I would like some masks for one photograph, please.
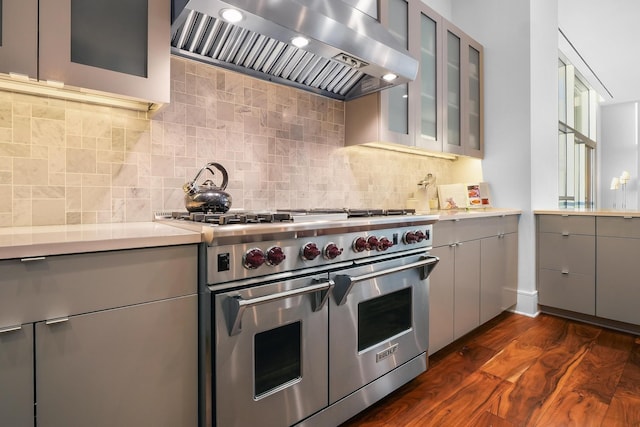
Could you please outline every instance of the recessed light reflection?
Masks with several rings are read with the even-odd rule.
[[[243,19],[243,15],[242,14],[239,10],[235,9],[230,9],[226,8],[228,9],[223,9],[220,11],[220,15],[222,19],[230,23],[236,23],[242,20]]]

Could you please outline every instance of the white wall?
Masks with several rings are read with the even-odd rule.
[[[536,0],[452,0],[450,20],[484,46],[484,86],[485,156],[482,162],[483,179],[491,184],[493,200],[496,206],[522,209],[519,231],[519,266],[517,311],[532,315],[537,314],[537,299],[535,261],[535,227],[533,209],[557,207],[557,0],[541,2]],[[425,1],[429,6],[440,13],[436,1]]]
[[[626,208],[632,210],[638,209],[639,203],[638,180],[640,172],[638,166],[639,155],[638,142],[638,113],[637,102],[626,103],[601,106],[600,112],[600,128],[598,144],[598,151],[600,167],[599,181],[600,185],[600,192],[599,207],[605,209],[614,209],[614,198],[616,198],[616,209],[623,209],[624,192],[622,188],[616,192],[609,189],[613,177],[619,177],[624,169],[630,173],[631,179],[626,187]]]

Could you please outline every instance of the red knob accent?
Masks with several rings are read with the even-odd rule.
[[[275,266],[279,264],[287,258],[282,248],[278,246],[275,246],[268,249],[266,257],[266,260],[269,265]]]
[[[407,244],[413,244],[418,242],[418,237],[416,232],[409,231],[404,234],[403,239],[404,243]]]
[[[255,269],[261,266],[266,260],[265,254],[261,249],[257,248],[252,248],[245,253],[244,258],[244,262],[243,264],[245,268],[250,269]]]
[[[325,246],[324,250],[324,254],[325,258],[332,260],[342,254],[343,250],[342,248],[338,248],[334,243],[330,243]]]
[[[302,249],[302,258],[306,260],[313,260],[319,256],[321,252],[315,243],[307,243]]]
[[[384,237],[383,237],[379,240],[378,249],[378,250],[385,251],[394,245],[388,238]]]
[[[379,241],[378,240],[375,236],[372,236],[367,239],[367,241],[370,250],[374,249],[379,250],[378,245],[379,245]]]
[[[415,232],[415,235],[417,239],[417,242],[421,242],[426,238],[425,234],[421,231],[419,230]]]
[[[364,237],[359,237],[353,241],[353,248],[355,252],[362,252],[366,250],[370,250],[371,249],[367,241]]]

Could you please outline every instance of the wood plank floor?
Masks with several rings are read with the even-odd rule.
[[[533,318],[510,313],[504,313],[492,321],[431,356],[429,369],[425,373],[342,425],[342,427],[469,426],[477,427],[562,426],[590,427],[595,426],[640,426],[640,339],[636,336],[543,314]]]

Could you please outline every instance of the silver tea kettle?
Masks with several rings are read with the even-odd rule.
[[[224,191],[228,182],[228,173],[222,165],[214,162],[208,163],[200,170],[192,181],[184,184],[183,189],[185,193],[185,203],[186,209],[190,212],[202,212],[225,213],[231,208],[232,199],[231,195]],[[215,175],[211,167],[218,169],[222,174],[222,183],[220,187],[216,186],[212,180],[208,179],[198,186],[197,181],[201,174],[206,170]]]

